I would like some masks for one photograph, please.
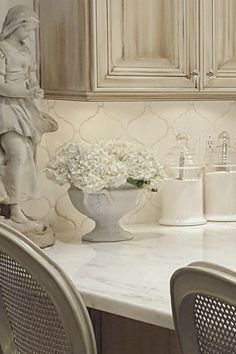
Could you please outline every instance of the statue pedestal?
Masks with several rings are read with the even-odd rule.
[[[53,231],[51,226],[47,224],[44,220],[40,220],[39,222],[31,222],[23,224],[17,223],[10,219],[7,219],[3,217],[1,217],[1,222],[6,224],[17,230],[23,234],[29,239],[42,249],[48,247],[53,246],[55,242],[55,235]]]

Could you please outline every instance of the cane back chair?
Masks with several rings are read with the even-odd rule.
[[[1,223],[0,228],[0,341],[3,354],[96,354],[96,348],[93,330],[86,308],[80,296],[71,282],[59,267],[52,262],[42,251],[24,236],[17,231]]]
[[[182,354],[236,354],[236,273],[226,268],[214,264],[203,262],[195,262],[186,267],[180,269],[175,272],[171,279],[171,297],[174,322],[181,348]]]

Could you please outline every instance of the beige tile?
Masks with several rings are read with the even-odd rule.
[[[55,207],[55,211],[57,215],[66,219],[72,222],[77,228],[80,227],[80,226],[86,217],[86,216],[79,212],[72,204],[69,197],[68,193],[65,193],[65,195],[63,195],[57,199],[56,205]]]
[[[222,116],[217,119],[216,120],[214,126],[216,136],[217,136],[224,130],[226,130],[229,134],[230,135],[232,144],[234,144],[236,141],[236,107],[235,102],[232,106],[231,104],[231,109],[223,116]]]
[[[74,238],[76,233],[76,225],[71,221],[63,217],[61,217],[52,210],[49,215],[49,221],[55,233],[57,239],[62,241],[66,241],[68,242]]]
[[[85,120],[91,116],[95,115],[98,109],[99,103],[93,102],[89,103],[85,102],[71,101],[57,101],[54,108],[54,112],[57,117],[63,119],[68,122],[69,122],[73,125],[75,129],[78,128],[78,125]]]
[[[42,198],[35,200],[31,201],[27,201],[23,203],[23,209],[26,214],[31,217],[40,218],[38,219],[48,218],[50,211],[50,205],[47,199],[43,198]]]
[[[191,144],[195,144],[196,142],[202,134],[204,134],[210,130],[210,124],[208,120],[204,117],[196,112],[193,108],[193,106],[191,106],[188,111],[183,114],[173,122],[172,128],[175,135],[176,135],[180,132],[185,132],[188,136]]]
[[[130,120],[128,127],[128,133],[130,137],[135,141],[144,145],[151,147],[162,139],[167,135],[168,131],[168,126],[166,120],[153,113],[150,104],[146,104],[141,114]]]
[[[192,102],[184,101],[160,101],[156,102],[152,102],[151,106],[154,113],[165,119],[171,125],[172,122],[178,117],[188,110],[191,103]]]
[[[122,136],[123,130],[121,123],[112,116],[107,114],[104,109],[103,105],[100,106],[96,114],[91,116],[84,121],[82,123],[79,128],[79,133],[81,138],[86,142],[93,143],[98,141],[102,139],[106,140],[107,139],[119,138]]]
[[[196,101],[194,104],[195,108],[197,112],[205,117],[210,120],[214,120],[220,117],[225,115],[229,110],[232,103],[233,102],[221,101],[216,102],[206,101]]]
[[[160,162],[163,163],[165,162],[165,158],[167,154],[168,153],[169,153],[172,148],[176,143],[176,137],[172,129],[169,129],[167,133],[162,139],[157,142],[152,146],[154,150],[155,150]]]
[[[107,114],[112,116],[118,120],[119,120],[123,127],[126,127],[130,120],[141,114],[144,108],[144,102],[114,102],[110,103],[105,103],[104,106],[104,110]]]
[[[69,143],[73,140],[75,132],[74,133],[74,128],[71,124],[67,122],[62,119],[57,119],[56,117],[56,119],[58,123],[58,129],[56,132],[50,133],[45,134],[45,140],[48,148],[49,154],[50,157],[54,155],[61,147]]]

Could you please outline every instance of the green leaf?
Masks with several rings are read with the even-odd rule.
[[[144,184],[144,181],[142,180],[136,180],[131,177],[130,176],[127,180],[127,183],[129,183],[137,187],[138,188],[142,188]]]

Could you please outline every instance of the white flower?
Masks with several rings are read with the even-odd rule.
[[[61,150],[48,165],[46,171],[47,177],[59,184],[71,183],[80,189],[88,192],[99,191],[103,189],[116,188],[128,182],[140,187],[144,186],[153,191],[159,189],[160,181],[160,165],[153,151],[147,150],[142,146],[119,140],[113,140],[109,141],[101,141],[96,144],[70,144]]]

